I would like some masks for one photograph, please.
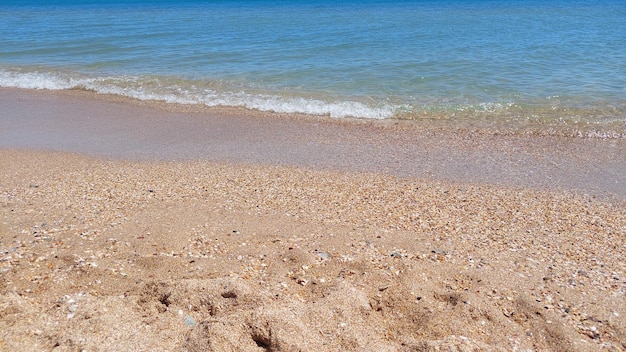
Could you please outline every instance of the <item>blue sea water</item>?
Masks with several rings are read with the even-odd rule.
[[[488,121],[553,127],[560,124],[610,130],[626,136],[626,3],[622,0],[413,0],[320,0],[298,1],[266,0],[118,0],[112,1],[46,0],[0,1],[0,86],[36,89],[82,89],[140,99],[213,106],[234,106],[270,111],[367,118],[436,119],[457,123]]]

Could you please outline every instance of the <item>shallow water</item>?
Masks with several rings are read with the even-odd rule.
[[[266,111],[291,112],[342,117],[419,119],[485,128],[617,137],[626,137],[626,8],[624,1],[498,1],[476,0],[428,1],[336,1],[318,0],[295,3],[284,1],[190,1],[116,1],[104,3],[77,1],[33,1],[0,3],[0,87],[47,89],[82,89],[143,99],[213,106],[238,106]]]
[[[381,173],[402,177],[516,187],[569,190],[612,198],[621,201],[626,200],[626,139],[605,140],[526,135],[502,135],[456,131],[437,128],[425,129],[413,122],[344,120],[306,116],[280,116],[269,113],[252,113],[238,109],[208,109],[203,112],[171,109],[169,104],[141,103],[81,91],[43,92],[14,89],[0,89],[0,149],[50,150],[84,154],[116,159],[181,161],[188,160],[205,160],[246,164],[285,165],[309,168]]]

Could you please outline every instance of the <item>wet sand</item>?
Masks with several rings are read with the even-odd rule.
[[[0,350],[37,350],[326,351],[531,350],[586,351],[626,349],[626,207],[624,185],[624,141],[485,134],[409,126],[387,122],[343,121],[293,116],[264,116],[237,111],[194,111],[94,97],[84,92],[52,93],[0,89]]]
[[[476,131],[434,127],[434,123],[349,120],[282,115],[238,110],[212,109],[189,111],[190,107],[153,103],[139,103],[119,98],[105,97],[82,91],[46,92],[0,89],[0,148],[10,148],[63,151],[105,157],[132,160],[202,160],[271,165],[288,165],[319,169],[380,172],[394,176],[550,189],[560,189],[592,194],[626,197],[626,139],[590,139],[555,136],[484,134]]]

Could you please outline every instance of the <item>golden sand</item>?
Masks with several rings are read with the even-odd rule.
[[[58,153],[2,150],[0,154],[0,350],[17,351],[177,350],[182,351],[500,351],[526,350],[583,351],[626,350],[626,203],[572,192],[395,177],[380,173],[334,172],[303,167],[263,166],[203,161],[165,162],[115,161]]]

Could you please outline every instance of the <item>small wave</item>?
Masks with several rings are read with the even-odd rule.
[[[0,87],[47,90],[59,90],[82,89],[93,91],[102,94],[109,94],[123,96],[141,100],[183,104],[200,104],[208,106],[220,106],[237,107],[282,113],[296,113],[328,116],[338,118],[353,117],[357,118],[384,119],[394,117],[394,107],[386,105],[373,107],[359,101],[326,101],[321,99],[285,96],[259,93],[253,94],[245,92],[219,91],[211,89],[197,87],[205,85],[195,81],[184,82],[179,79],[170,79],[162,77],[117,76],[101,77],[87,77],[75,73],[34,71],[28,72],[0,70]]]
[[[351,117],[369,119],[391,119],[410,120],[455,128],[466,128],[503,133],[524,133],[529,130],[535,133],[562,134],[576,137],[609,139],[626,138],[626,105],[606,103],[572,108],[564,98],[552,97],[545,100],[549,103],[514,101],[459,103],[450,98],[431,99],[420,101],[414,99],[409,102],[398,97],[392,104],[389,99],[382,103],[371,101],[364,102],[357,99],[339,99],[331,97],[307,96],[298,92],[284,92],[276,93],[251,89],[247,91],[233,87],[221,81],[191,80],[174,77],[121,75],[91,76],[75,72],[57,71],[38,68],[0,68],[0,87],[47,90],[65,90],[80,89],[98,93],[122,96],[145,101],[158,101],[172,104],[237,107],[269,112],[306,114],[339,118]]]
[[[251,95],[242,92],[213,97],[205,97],[202,101],[205,105],[212,106],[239,106],[262,111],[272,111],[282,113],[300,113],[312,115],[325,115],[338,118],[345,117],[369,118],[376,119],[383,119],[392,117],[394,112],[392,107],[373,108],[359,102],[350,101],[328,102],[316,99],[311,99],[296,97],[287,97],[267,95]]]
[[[28,89],[64,90],[76,88],[84,83],[84,79],[69,77],[71,76],[61,77],[56,74],[41,72],[17,72],[0,70],[0,87],[6,87]]]

